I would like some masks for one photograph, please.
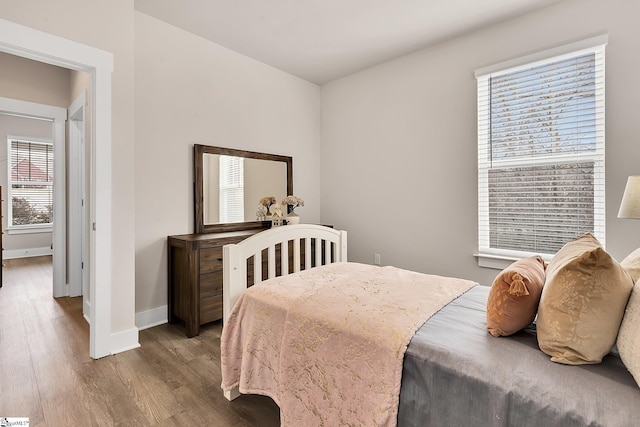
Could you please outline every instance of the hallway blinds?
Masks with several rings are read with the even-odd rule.
[[[11,208],[8,212],[11,226],[37,225],[52,224],[53,218],[53,145],[48,142],[43,142],[11,140],[9,146],[9,195],[11,202]]]

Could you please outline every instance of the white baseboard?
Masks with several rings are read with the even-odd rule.
[[[136,313],[135,318],[135,323],[138,329],[138,330],[142,330],[163,324],[168,323],[168,307],[167,305],[159,307],[145,311]]]
[[[111,334],[111,354],[115,354],[119,353],[136,348],[140,347],[138,339],[138,328],[133,327],[127,330]]]
[[[163,324],[168,323],[167,306],[162,306],[151,310],[136,313],[135,319],[136,327],[116,333],[111,334],[111,353],[115,354],[140,347],[139,340],[139,331],[145,329]]]
[[[88,313],[90,313],[91,307],[91,305],[89,301],[87,301],[87,298],[83,298],[83,316],[89,325],[90,325],[90,319]]]
[[[41,247],[39,248],[13,249],[5,249],[3,252],[3,259],[11,259],[32,257],[49,255],[53,255],[53,250],[49,247]]]

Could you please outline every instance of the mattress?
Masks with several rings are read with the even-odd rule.
[[[640,425],[640,389],[619,358],[613,353],[605,357],[601,364],[593,365],[570,366],[553,363],[538,347],[534,328],[527,329],[509,337],[494,337],[487,333],[485,310],[489,287],[478,285],[449,304],[425,322],[412,339],[405,354],[398,417],[398,427],[455,426],[564,426],[627,426]]]

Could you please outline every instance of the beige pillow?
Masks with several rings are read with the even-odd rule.
[[[640,247],[626,257],[620,264],[622,266],[627,270],[635,284],[640,278]]]
[[[553,258],[547,269],[546,280],[538,310],[537,329],[538,342],[541,350],[551,356],[551,361],[574,365],[599,363],[614,345],[633,283],[627,271],[616,262],[601,246],[593,235],[588,233],[563,246]]]
[[[634,287],[631,293],[622,322],[617,340],[617,345],[621,360],[640,386],[640,281],[638,281]]]
[[[511,335],[531,324],[535,317],[545,278],[545,264],[541,257],[536,256],[522,259],[513,263],[499,274],[493,282],[487,302],[487,330],[494,336],[506,336]]]

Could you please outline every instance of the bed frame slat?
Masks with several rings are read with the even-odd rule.
[[[324,245],[325,251],[325,263],[331,263],[331,251],[332,243],[329,241],[325,241],[325,247]]]
[[[308,237],[309,238],[305,238],[305,269],[307,269],[311,268],[312,262],[312,245],[311,241],[312,239]]]
[[[288,274],[289,270],[289,255],[288,251],[289,243],[288,241],[284,241],[282,242],[281,243],[281,258],[280,262],[281,268],[281,275],[283,275]]]
[[[259,252],[258,253],[254,255],[253,271],[254,275],[254,283],[258,283],[262,281],[262,254],[263,253]]]
[[[321,265],[322,255],[322,239],[320,238],[316,238],[315,241],[315,265],[317,266]]]
[[[301,242],[299,238],[297,238],[293,240],[293,272],[299,272],[301,268],[300,263],[300,248]]]
[[[268,274],[267,278],[272,278],[276,277],[276,267],[275,252],[276,254],[275,248],[275,244],[271,244],[273,245],[268,246]]]

